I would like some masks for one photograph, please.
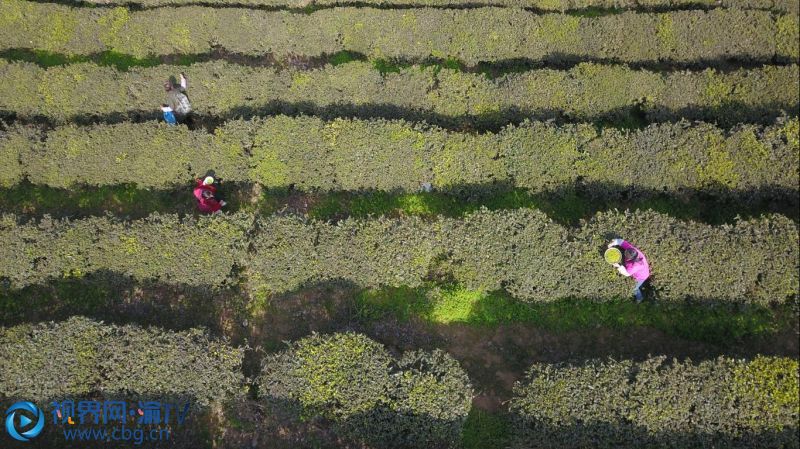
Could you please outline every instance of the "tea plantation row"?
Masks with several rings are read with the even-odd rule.
[[[189,92],[195,112],[202,118],[226,119],[271,114],[312,114],[324,118],[347,117],[404,119],[451,127],[499,128],[509,123],[532,119],[593,122],[599,120],[626,123],[641,118],[649,122],[675,121],[682,119],[711,121],[727,127],[742,123],[770,123],[783,114],[797,115],[800,102],[800,91],[786,87],[794,84],[800,75],[797,65],[775,66],[721,73],[710,69],[698,72],[653,72],[617,66],[582,64],[570,70],[536,70],[512,74],[492,81],[481,75],[451,70],[416,66],[383,75],[369,63],[356,62],[309,71],[243,67],[222,62],[197,63],[187,67],[165,65],[122,72],[110,68],[84,63],[44,69],[29,63],[11,63],[0,58],[0,114],[15,116],[19,119],[85,123],[153,119],[161,115],[158,106],[166,100],[162,86],[169,76],[184,71],[189,79]]]
[[[249,121],[233,120],[217,128],[213,134],[152,122],[85,127],[65,126],[44,132],[29,128],[17,128],[0,135],[0,158],[3,162],[0,185],[12,186],[26,177],[31,183],[63,188],[78,184],[105,185],[133,183],[140,187],[170,188],[184,184],[211,169],[228,181],[253,182],[268,187],[293,187],[302,190],[418,190],[424,181],[444,190],[470,186],[491,191],[494,184],[510,184],[537,192],[574,186],[579,181],[592,185],[589,195],[602,196],[609,194],[604,188],[618,190],[635,187],[641,190],[676,191],[682,189],[709,189],[721,194],[735,194],[738,200],[761,196],[772,190],[796,191],[798,183],[798,118],[769,126],[745,125],[729,132],[703,123],[656,124],[639,131],[623,131],[612,128],[601,129],[585,124],[560,126],[537,122],[508,127],[496,134],[475,135],[397,121],[337,119],[328,123],[316,117],[277,117]]]
[[[741,448],[764,447],[796,447],[798,411],[798,364],[797,360],[760,357],[748,362],[723,357],[695,364],[689,361],[667,360],[663,357],[653,357],[640,362],[606,360],[590,362],[580,366],[536,364],[529,370],[526,381],[516,386],[516,397],[509,403],[516,421],[511,431],[512,448],[548,447],[555,448],[595,447],[600,448],[627,447],[734,447]]]
[[[641,361],[593,361],[580,365],[533,365],[525,382],[516,384],[516,396],[511,402],[513,447],[572,447],[590,445],[597,447],[693,447],[711,444],[745,447],[754,444],[776,447],[793,444],[798,416],[798,364],[792,359],[762,356],[750,361],[721,358],[696,364],[655,357]],[[468,376],[452,357],[441,351],[412,351],[395,358],[380,344],[358,333],[307,336],[264,360],[261,374],[256,380],[259,399],[270,411],[299,419],[325,418],[340,437],[376,447],[456,447],[471,407],[473,391]],[[0,328],[0,366],[5,374],[0,380],[0,398],[41,401],[99,396],[111,399],[136,398],[185,398],[202,407],[242,397],[247,385],[241,370],[243,350],[213,339],[201,330],[175,332],[131,326],[104,325],[78,316],[63,322]]]
[[[63,322],[0,328],[0,369],[4,374],[0,381],[0,398],[32,400],[42,403],[69,398],[101,397],[114,400],[129,398],[188,401],[202,408],[244,396],[247,385],[242,370],[244,348],[235,348],[196,329],[180,332],[133,326],[104,325],[78,316]],[[421,447],[434,442],[442,442],[449,446],[460,439],[460,432],[471,406],[472,391],[468,377],[453,358],[439,350],[432,352],[416,351],[407,353],[395,361],[381,345],[359,334],[335,334],[331,336],[313,336],[292,344],[289,350],[265,359],[263,374],[258,380],[261,399],[281,413],[302,412],[304,417],[319,415],[335,421],[339,430],[353,439],[366,439],[383,447],[394,447],[399,438],[410,446]]]
[[[749,9],[759,9],[797,13],[800,5],[792,0],[487,0],[480,2],[463,0],[291,0],[207,0],[202,3],[207,6],[247,5],[252,7],[295,8],[312,11],[318,8],[353,5],[365,5],[384,8],[419,7],[437,7],[468,8],[476,5],[487,6],[500,6],[527,8],[537,11],[547,11],[556,12],[571,11],[588,15],[607,12],[614,13],[627,9],[660,10],[692,8],[710,9],[719,7]],[[118,1],[92,0],[72,0],[75,5],[91,4],[127,6],[132,5],[143,8],[152,8],[162,6],[194,4],[194,0],[144,0]]]
[[[423,59],[452,57],[469,64],[490,61],[518,59],[553,62],[592,60],[607,60],[630,63],[663,61],[692,64],[734,60],[749,62],[798,61],[800,47],[797,15],[775,16],[767,11],[720,9],[708,11],[682,11],[656,14],[631,12],[591,18],[583,18],[565,14],[538,15],[524,10],[491,8],[460,10],[421,9],[401,10],[338,8],[303,14],[227,8],[187,7],[179,10],[161,9],[132,12],[122,7],[113,9],[77,8],[17,0],[4,0],[0,5],[0,48],[32,48],[73,55],[112,51],[141,58],[152,55],[201,54],[220,46],[231,52],[252,55],[271,54],[280,57],[290,55],[315,56],[351,51],[377,58]]]
[[[254,294],[283,293],[313,283],[342,279],[364,287],[389,286],[419,286],[432,277],[461,283],[468,288],[488,291],[504,289],[521,301],[546,302],[568,297],[607,300],[628,296],[631,286],[602,260],[602,251],[610,238],[621,236],[633,242],[647,253],[662,301],[681,301],[687,298],[721,302],[779,303],[795,299],[798,291],[798,231],[795,223],[782,216],[739,221],[732,225],[711,226],[694,222],[685,222],[652,211],[599,213],[576,229],[556,224],[539,210],[522,209],[496,212],[483,210],[462,218],[345,220],[335,223],[308,221],[295,217],[255,217],[241,213],[181,221],[176,215],[154,215],[144,220],[125,222],[103,217],[72,221],[44,219],[39,223],[20,224],[14,216],[5,215],[0,223],[0,255],[6,263],[0,266],[0,276],[12,289],[68,277],[80,277],[101,270],[147,279],[205,287],[228,285],[243,277]]]

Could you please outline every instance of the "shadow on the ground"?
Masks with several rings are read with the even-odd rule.
[[[159,2],[146,2],[134,0],[110,1],[64,0],[28,0],[36,3],[59,4],[73,7],[88,8],[107,8],[124,7],[134,11],[197,6],[201,7],[245,9],[272,11],[286,11],[295,13],[308,14],[321,10],[345,7],[397,10],[425,8],[436,9],[470,9],[506,6],[489,1],[470,1],[454,0],[440,4],[404,0],[400,1],[372,2],[356,0],[340,0],[324,4],[317,4],[312,1],[305,6],[299,6],[307,3],[297,1],[274,4],[240,1],[186,0],[175,0]],[[580,17],[597,17],[623,13],[627,11],[658,13],[692,10],[706,11],[725,7],[722,2],[713,3],[697,1],[695,2],[666,2],[662,4],[650,4],[643,2],[630,2],[630,6],[608,7],[591,6],[566,8],[563,13]],[[544,9],[531,6],[516,5],[511,2],[510,6],[541,14],[563,12],[552,8]],[[772,10],[776,12],[783,12],[770,7],[753,5],[747,8],[754,10]]]
[[[0,325],[7,326],[32,322],[64,320],[72,316],[80,315],[110,323],[122,324],[135,323],[141,325],[151,325],[173,330],[184,330],[196,327],[205,327],[217,335],[227,333],[232,326],[242,326],[235,319],[239,308],[244,307],[241,293],[235,288],[220,289],[201,284],[190,286],[137,280],[125,275],[109,271],[98,271],[79,278],[55,279],[45,284],[33,285],[18,290],[10,288],[0,278]]]
[[[243,211],[265,215],[273,214],[305,216],[321,220],[336,221],[347,218],[366,218],[380,216],[398,217],[412,215],[428,217],[461,217],[485,207],[490,210],[539,209],[561,225],[575,225],[599,212],[613,209],[652,210],[680,219],[698,221],[714,225],[736,222],[737,218],[749,218],[775,213],[784,215],[797,222],[800,217],[800,196],[796,190],[778,186],[769,186],[758,189],[730,189],[719,186],[705,189],[685,189],[670,191],[634,187],[610,183],[581,183],[538,192],[530,192],[506,182],[455,185],[429,192],[363,190],[326,192],[297,190],[292,185],[281,188],[265,189],[252,183],[223,182],[219,195],[228,202],[223,212]],[[126,219],[144,218],[154,212],[188,215],[199,213],[192,192],[193,185],[188,181],[185,185],[161,189],[147,189],[128,184],[108,186],[75,186],[69,189],[56,188],[24,182],[12,187],[0,188],[0,210],[25,218],[36,218],[49,215],[55,218],[79,218],[111,214]]]
[[[395,354],[412,349],[441,349],[454,356],[468,373],[475,389],[474,407],[490,414],[471,418],[472,438],[482,442],[486,432],[503,432],[509,417],[503,414],[514,385],[532,363],[580,362],[600,358],[643,360],[654,354],[702,362],[722,355],[749,359],[761,354],[798,358],[797,304],[769,307],[712,300],[674,303],[645,302],[639,305],[623,299],[603,302],[588,298],[570,298],[531,304],[514,300],[502,292],[474,292],[452,285],[428,285],[417,288],[392,287],[369,291],[345,280],[318,283],[281,295],[263,297],[235,288],[215,289],[202,285],[166,285],[155,282],[142,282],[114,272],[98,272],[79,279],[61,279],[19,290],[0,288],[0,323],[5,326],[29,322],[60,320],[76,314],[115,323],[133,323],[182,330],[205,325],[213,334],[231,337],[233,345],[248,345],[243,370],[252,379],[259,373],[263,355],[285,349],[287,341],[294,341],[315,332],[324,333],[348,331],[361,332],[386,345]],[[228,413],[228,443],[249,445],[253,441],[264,448],[268,438],[277,438],[272,447],[348,447],[324,421],[280,420],[257,403],[245,400]],[[711,438],[735,446],[752,438],[772,438],[777,435],[752,435],[742,440],[704,435],[653,435],[626,428],[647,444],[659,447]],[[570,428],[551,429],[554,437]]]
[[[547,338],[572,338],[581,334],[603,333],[621,341],[639,329],[651,329],[665,341],[681,342],[685,349],[671,351],[667,344],[660,352],[676,356],[735,354],[745,357],[757,354],[797,355],[797,342],[763,345],[756,342],[773,340],[796,327],[796,304],[765,306],[708,299],[690,302],[662,302],[652,299],[638,305],[627,299],[601,301],[591,298],[564,298],[545,303],[528,303],[514,299],[503,291],[487,292],[471,291],[458,286],[429,283],[422,287],[387,287],[380,289],[365,289],[345,280],[316,283],[289,293],[267,297],[253,296],[237,287],[215,288],[205,285],[166,284],[154,281],[140,281],[119,273],[100,271],[79,278],[54,279],[44,284],[15,289],[0,281],[0,324],[7,326],[23,323],[65,319],[74,315],[82,315],[112,323],[133,323],[182,330],[204,325],[214,333],[235,337],[258,336],[267,351],[281,349],[284,341],[294,340],[314,332],[330,332],[350,328],[386,332],[379,338],[407,348],[435,343],[434,335],[452,327],[456,331],[495,334],[512,329],[529,328]],[[569,349],[585,351],[583,356],[617,355],[632,358],[640,348],[643,355],[658,346],[631,341],[627,345],[592,348],[595,344]],[[536,346],[542,360],[550,360],[548,353],[556,348]],[[688,349],[694,345],[703,349],[698,352]],[[520,336],[508,335],[518,341]]]
[[[641,129],[652,123],[678,122],[685,120],[700,120],[715,124],[724,129],[729,129],[743,123],[772,124],[780,117],[797,116],[800,111],[800,103],[774,102],[754,104],[737,101],[723,101],[718,104],[673,108],[662,105],[646,105],[635,102],[619,107],[589,111],[570,112],[560,108],[534,109],[516,106],[505,106],[487,113],[453,115],[419,107],[386,103],[365,103],[357,104],[341,102],[330,104],[318,104],[312,101],[272,100],[265,104],[237,106],[229,109],[207,113],[200,110],[195,111],[196,127],[212,132],[225,122],[237,119],[250,119],[275,115],[294,117],[310,115],[326,120],[341,118],[364,119],[401,119],[413,122],[423,122],[448,130],[462,132],[498,132],[509,125],[519,125],[527,120],[552,121],[557,124],[574,123],[594,123],[598,126],[626,129]],[[161,111],[155,108],[150,110],[129,110],[104,113],[84,113],[58,118],[44,114],[21,114],[14,110],[0,109],[0,119],[8,124],[32,124],[53,127],[66,123],[83,126],[129,122],[137,123],[161,119]]]
[[[709,58],[686,61],[657,60],[625,61],[614,58],[598,58],[581,55],[553,53],[541,59],[535,59],[522,57],[468,64],[454,57],[444,58],[430,56],[425,58],[407,58],[399,57],[371,59],[364,53],[345,50],[336,53],[311,56],[290,54],[278,55],[271,53],[253,55],[231,52],[220,46],[216,46],[206,53],[157,55],[139,57],[110,50],[101,52],[82,55],[64,54],[41,49],[15,48],[0,50],[0,58],[12,61],[30,62],[44,68],[79,63],[90,62],[124,71],[134,67],[153,67],[159,65],[175,65],[182,66],[211,61],[226,61],[234,64],[253,67],[272,67],[282,69],[313,69],[356,61],[371,61],[376,70],[384,74],[394,72],[416,65],[474,73],[481,73],[490,78],[496,78],[506,74],[545,68],[568,70],[584,63],[612,65],[624,65],[631,68],[653,71],[677,71],[691,69],[704,69],[710,67],[725,72],[735,70],[760,67],[766,64],[784,65],[794,61],[777,58],[769,59],[754,59],[748,55],[731,55],[725,58]]]

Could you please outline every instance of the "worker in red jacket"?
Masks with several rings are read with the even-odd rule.
[[[217,188],[217,183],[214,177],[210,176],[201,179],[200,178],[196,179],[195,187],[193,191],[194,195],[198,202],[198,207],[201,212],[210,214],[219,213],[222,207],[226,205],[225,201],[216,198]]]

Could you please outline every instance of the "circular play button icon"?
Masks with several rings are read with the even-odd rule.
[[[37,406],[28,401],[22,401],[14,404],[7,410],[6,415],[5,426],[8,433],[12,438],[21,441],[26,442],[40,434],[44,426],[45,419],[44,414]]]

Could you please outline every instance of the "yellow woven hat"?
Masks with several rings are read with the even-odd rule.
[[[617,248],[611,248],[607,249],[604,254],[604,260],[610,264],[620,263],[622,260],[622,252]]]

